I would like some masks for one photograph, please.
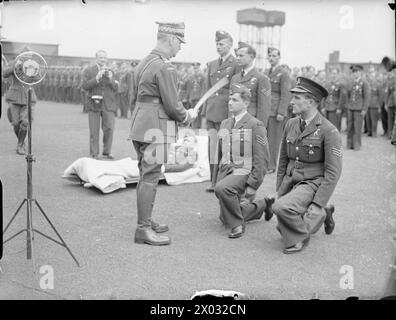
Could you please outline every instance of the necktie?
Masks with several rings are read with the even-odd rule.
[[[235,117],[232,117],[232,128],[234,128],[236,123],[236,121]]]
[[[269,74],[272,74],[272,70],[273,72],[272,68],[272,66],[269,71]]]
[[[245,74],[245,71],[243,69],[241,72],[241,77],[243,78]]]
[[[306,121],[302,119],[301,118],[300,125],[300,131],[303,132],[306,127]]]
[[[219,61],[219,65],[221,66],[223,62],[223,60],[220,56]]]

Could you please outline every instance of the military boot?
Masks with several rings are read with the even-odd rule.
[[[151,217],[155,199],[156,193],[156,185],[152,183],[144,182],[139,182],[137,190],[137,195],[138,227],[135,234],[135,243],[144,243],[152,245],[165,245],[170,244],[171,239],[167,236],[160,236],[155,233],[155,228],[161,226],[159,231],[162,232],[167,231],[167,226],[158,224],[152,223]]]

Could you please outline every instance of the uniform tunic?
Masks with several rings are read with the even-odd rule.
[[[350,149],[359,150],[361,147],[361,137],[363,120],[362,111],[367,112],[370,99],[370,88],[368,83],[365,79],[361,78],[362,79],[355,80],[349,85],[348,92],[347,119],[347,148]]]
[[[215,170],[218,170],[217,181],[215,189],[215,193],[220,203],[220,219],[224,224],[233,228],[242,224],[254,215],[254,209],[255,205],[250,203],[241,204],[240,200],[248,185],[256,191],[261,185],[268,166],[269,156],[268,144],[266,136],[266,130],[262,122],[258,120],[248,113],[247,113],[232,127],[232,118],[227,119],[222,122],[219,132],[218,147],[218,165]]]
[[[140,173],[140,178],[137,187],[137,198],[138,228],[148,228],[151,224],[151,217],[158,183],[161,173],[161,166],[166,160],[169,143],[176,142],[176,122],[186,121],[187,113],[178,97],[176,71],[164,53],[155,49],[138,64],[135,73],[135,85],[132,103],[137,103],[132,116],[130,133],[129,137],[132,141],[138,157],[138,165]]]
[[[271,87],[269,79],[267,76],[260,72],[255,68],[251,70],[242,77],[241,72],[234,75],[231,80],[231,84],[241,84],[245,86],[250,89],[251,95],[251,101],[248,107],[248,112],[262,122],[266,127],[271,108]]]
[[[325,82],[324,87],[328,90],[328,95],[324,102],[325,117],[335,126],[336,126],[339,131],[341,131],[341,124],[342,106],[346,97],[346,93],[345,86],[338,80],[333,81],[329,81]]]
[[[269,77],[271,85],[271,108],[268,121],[267,129],[270,157],[269,170],[275,170],[278,157],[280,144],[285,121],[277,121],[276,117],[279,115],[287,116],[287,111],[290,100],[291,79],[289,73],[279,65],[272,70],[268,68],[264,73]]]
[[[367,127],[369,136],[377,136],[377,126],[381,107],[384,101],[385,92],[384,92],[382,83],[377,79],[369,79],[370,93],[371,91],[370,97],[370,101],[368,106],[367,119]]]
[[[9,116],[9,120],[14,127],[20,126],[27,131],[28,123],[28,116],[27,103],[28,98],[27,91],[24,87],[20,81],[18,81],[14,74],[14,60],[8,66],[4,68],[3,73],[3,77],[10,79],[10,85],[4,99],[8,102],[9,106],[8,112]],[[32,106],[36,103],[37,99],[34,89],[32,87],[32,94],[31,98]]]
[[[206,118],[207,129],[210,130],[209,135],[209,158],[212,184],[214,184],[216,180],[216,176],[213,176],[214,156],[216,151],[217,139],[217,132],[219,129],[222,121],[228,118],[228,112],[229,91],[230,85],[227,84],[208,99],[202,111]],[[220,62],[219,58],[208,63],[207,74],[205,88],[208,90],[220,80],[226,76],[230,82],[234,74],[239,72],[240,68],[234,56],[230,55],[225,61]]]
[[[307,216],[306,213],[309,206],[314,203],[323,208],[326,206],[332,194],[341,175],[342,163],[341,136],[337,128],[333,125],[318,112],[302,133],[300,129],[300,117],[290,119],[286,124],[281,144],[276,186],[279,199],[274,202],[273,209],[278,219],[278,228],[285,242],[286,247],[292,246],[306,238],[320,222],[324,220],[324,212],[319,216]]]

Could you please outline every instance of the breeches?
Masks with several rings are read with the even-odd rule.
[[[168,144],[153,144],[136,141],[132,141],[138,157],[138,165],[140,177],[136,190],[137,194],[137,213],[138,217],[137,222],[139,228],[147,228],[151,226],[151,218],[158,184],[161,174],[161,169],[162,163],[166,161],[166,157],[161,159],[162,155],[158,156],[159,153],[167,154]]]
[[[20,126],[23,128],[27,129],[28,125],[28,107],[25,105],[18,105],[11,103],[9,103],[8,115],[10,123],[14,126]],[[32,107],[32,114],[31,116],[33,121],[33,105]]]

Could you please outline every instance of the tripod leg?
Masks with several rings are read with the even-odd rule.
[[[9,222],[5,228],[3,232],[3,236],[13,221],[16,217],[22,207],[27,200],[25,199],[24,199],[14,214]]]
[[[54,231],[60,240],[63,244],[63,245],[69,253],[78,266],[80,267],[80,265],[78,261],[75,257],[72,252],[67,245],[59,233],[49,219],[42,208],[39,204],[37,200],[33,200],[43,215],[46,220]]]
[[[30,216],[29,221],[30,219],[30,226],[29,224],[30,229],[30,231],[28,227],[28,232],[30,235],[30,240],[29,238],[30,244],[30,249],[32,262],[33,274],[36,274],[36,270],[35,266],[36,266],[34,255],[34,237],[33,218],[33,212],[32,201],[36,201],[32,199],[28,199],[29,208],[30,212]]]
[[[27,244],[27,259],[32,259],[32,239],[33,241],[32,236],[32,203],[31,205],[32,200],[28,198],[27,203],[27,238],[26,236]]]

